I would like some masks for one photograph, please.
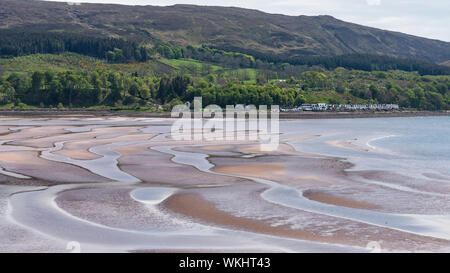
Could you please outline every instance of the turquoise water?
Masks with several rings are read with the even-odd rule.
[[[355,170],[389,170],[404,174],[417,176],[426,173],[437,174],[450,182],[450,117],[415,117],[413,118],[382,118],[360,119],[312,120],[305,120],[282,122],[280,126],[283,135],[282,139],[286,139],[300,151],[342,157],[356,164]],[[307,141],[295,141],[295,135],[308,136],[317,136]],[[344,147],[337,147],[331,142],[339,142],[348,144]]]

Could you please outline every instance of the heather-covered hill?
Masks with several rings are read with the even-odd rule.
[[[0,27],[4,29],[23,29],[54,33],[67,32],[93,36],[123,38],[153,44],[157,41],[169,42],[181,46],[192,45],[197,46],[201,45],[258,56],[277,56],[281,58],[291,58],[304,55],[331,56],[350,54],[362,54],[383,55],[424,60],[436,63],[440,63],[450,60],[450,43],[418,37],[401,33],[367,27],[338,20],[330,16],[289,16],[265,13],[258,11],[238,8],[179,5],[165,7],[92,4],[70,5],[66,3],[23,0],[1,0],[0,5]]]

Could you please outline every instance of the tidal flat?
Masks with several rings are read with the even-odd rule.
[[[69,242],[79,242],[82,252],[371,252],[367,245],[377,241],[383,252],[449,252],[450,248],[450,165],[449,117],[405,117],[357,119],[287,120],[280,122],[280,144],[275,152],[261,150],[258,141],[175,141],[170,134],[173,120],[164,118],[79,116],[0,118],[0,252],[67,252]]]

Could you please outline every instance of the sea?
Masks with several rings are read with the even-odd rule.
[[[437,117],[411,117],[344,119],[300,120],[280,122],[281,139],[286,141],[302,152],[344,158],[354,164],[353,170],[373,170],[392,171],[410,176],[428,176],[450,183],[450,117],[446,116]]]

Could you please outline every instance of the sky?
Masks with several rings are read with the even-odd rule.
[[[189,4],[223,6],[231,6],[255,9],[270,13],[274,13],[290,15],[330,15],[342,20],[368,26],[389,30],[397,31],[418,36],[446,41],[450,43],[450,0],[239,0],[137,0],[70,0],[74,2],[111,3],[133,5],[158,5],[162,6],[178,4]],[[53,0],[51,1],[68,2],[60,0]]]

